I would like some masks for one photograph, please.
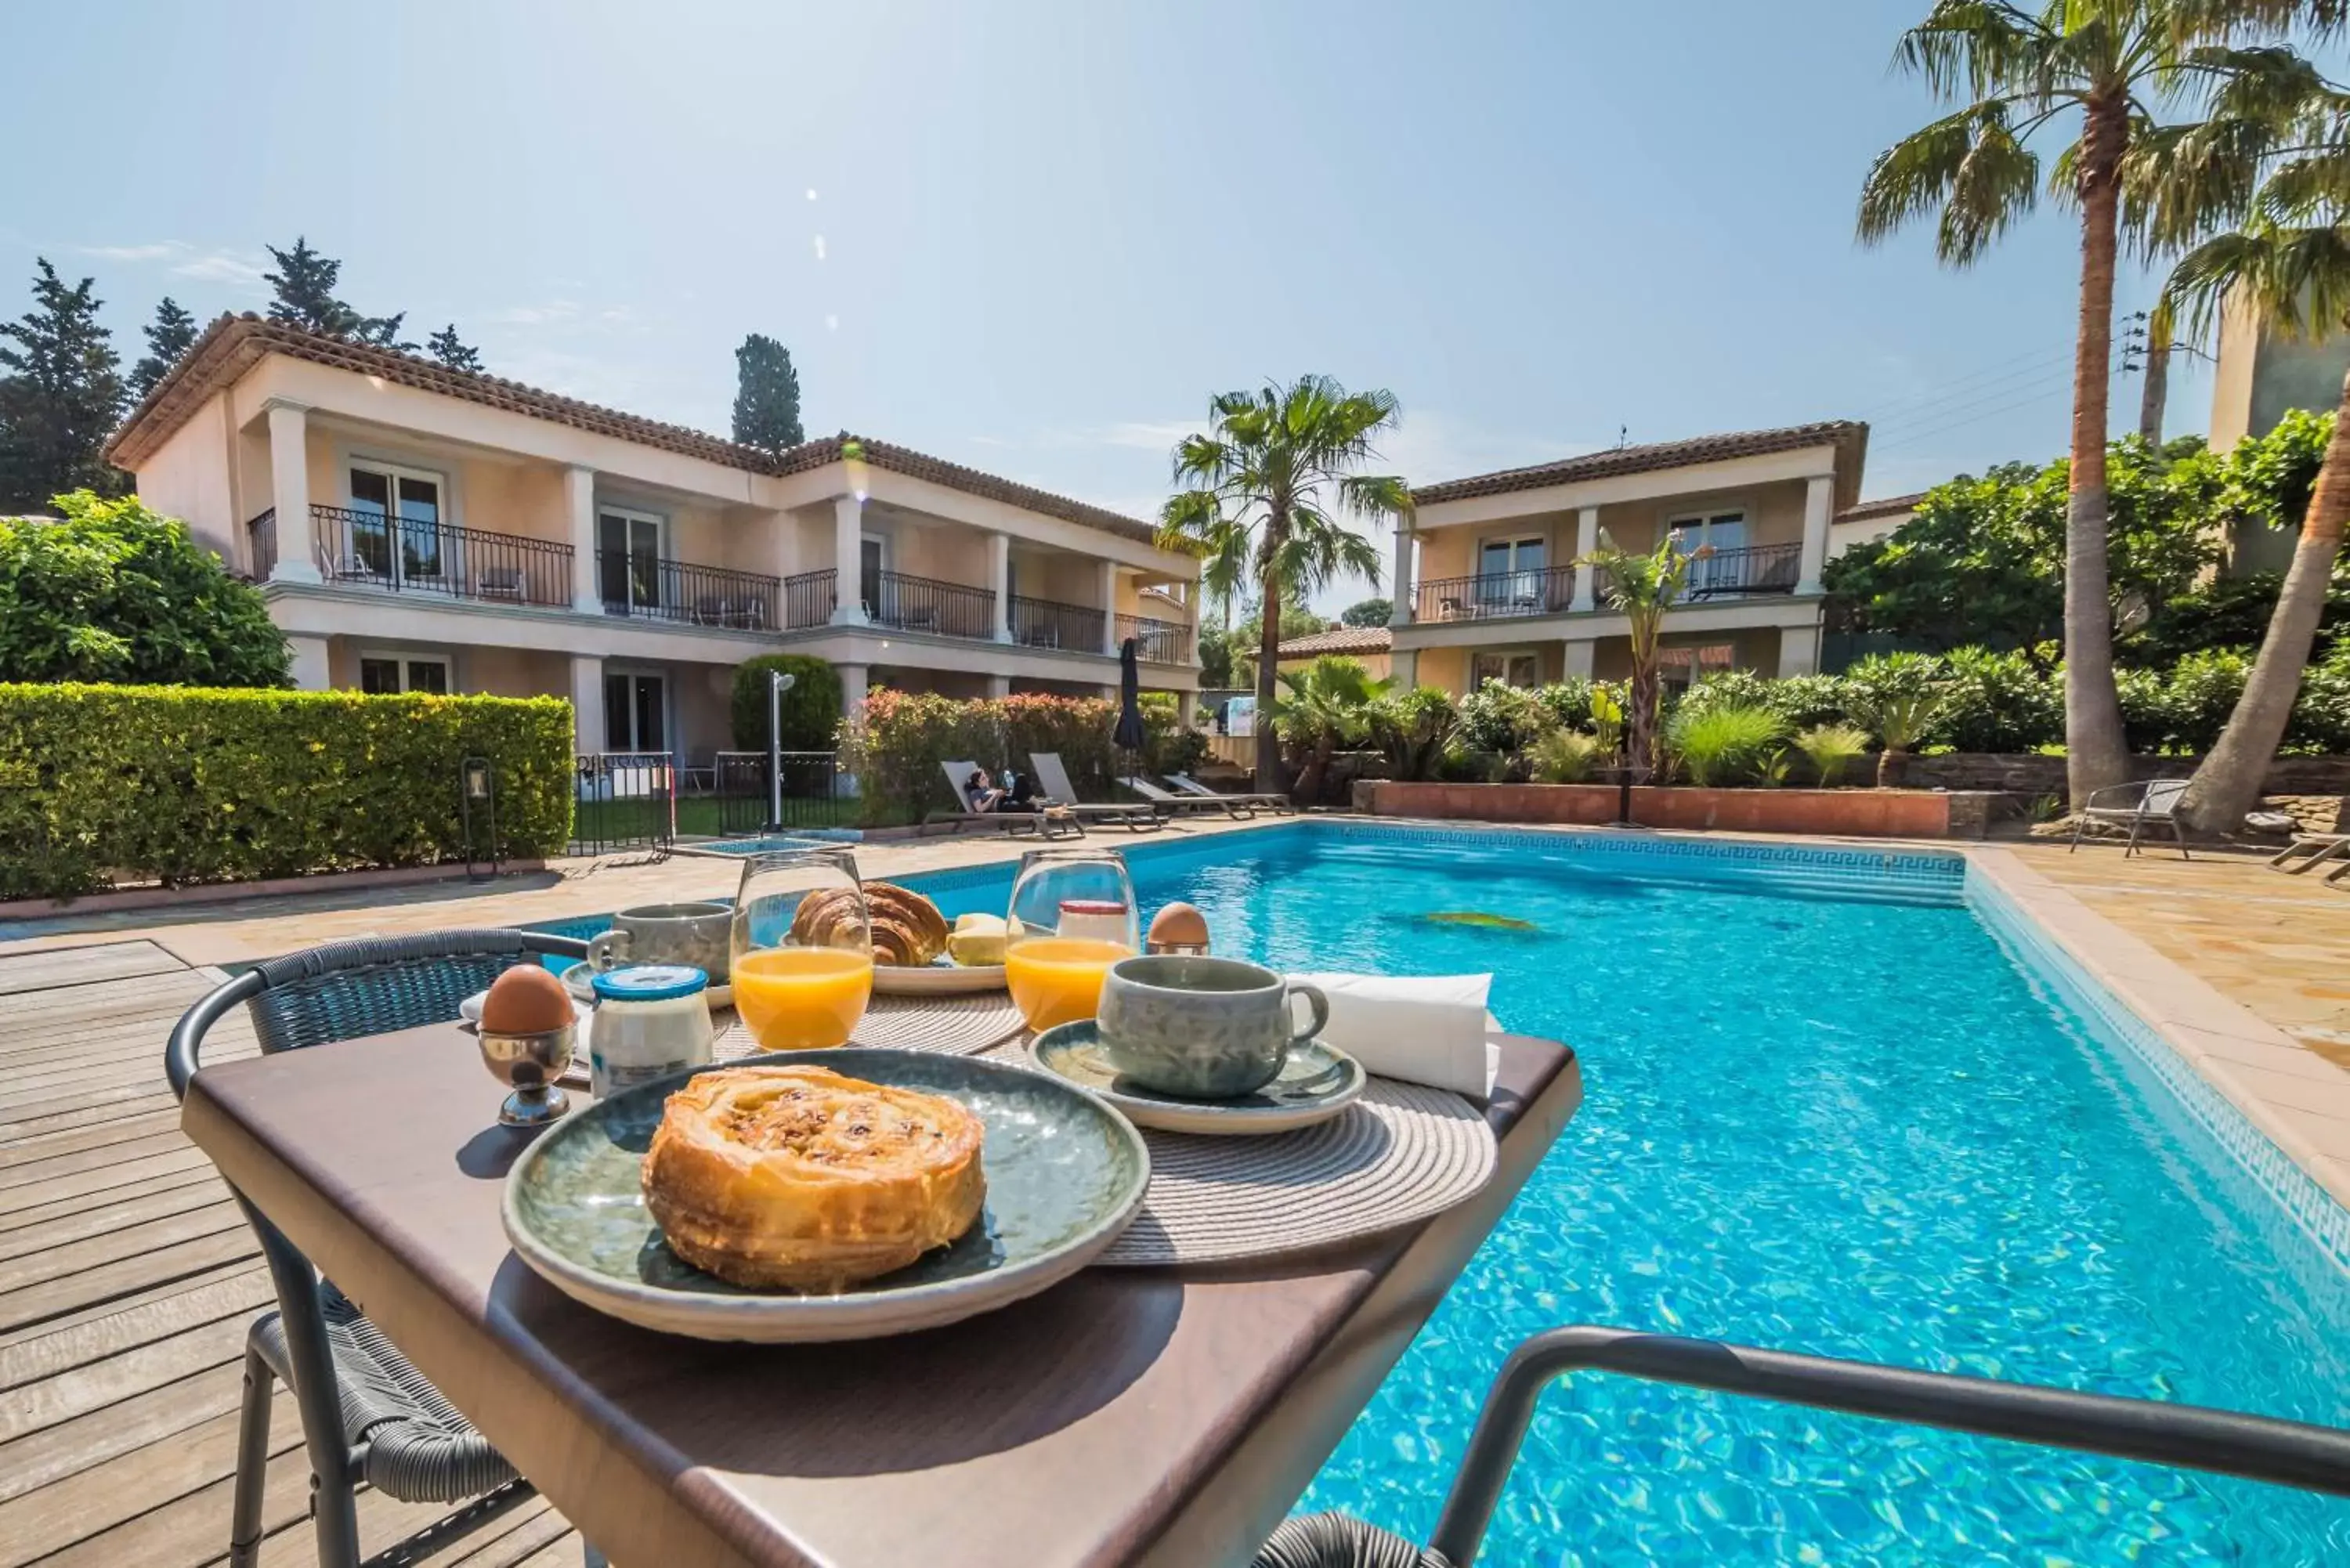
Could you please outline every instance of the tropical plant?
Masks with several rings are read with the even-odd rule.
[[[1901,37],[1895,65],[1922,77],[1938,99],[1960,106],[1880,154],[1864,182],[1856,226],[1863,243],[1877,243],[1917,219],[1935,222],[1938,254],[1948,265],[1970,265],[2035,205],[2042,180],[2041,156],[2028,145],[2038,132],[2077,117],[2078,135],[2049,170],[2050,191],[2079,213],[2081,271],[2075,346],[2064,600],[2068,775],[2074,799],[2127,778],[2128,763],[2113,672],[2107,572],[2107,441],[2112,319],[2117,246],[2125,234],[2145,246],[2178,243],[2241,200],[2267,148],[2320,87],[2314,69],[2287,48],[2240,47],[2280,33],[2307,14],[2338,21],[2339,0],[2046,0],[2036,12],[2005,0],[1937,0],[1924,20]],[[2159,125],[2156,107],[2199,91],[2211,117],[2200,125]]]
[[[1606,753],[1615,754],[1622,743],[1626,694],[1621,687],[1610,684],[1596,684],[1591,691],[1591,721],[1595,736]]]
[[[1819,784],[1831,787],[1838,784],[1846,768],[1867,752],[1871,738],[1867,732],[1850,723],[1817,724],[1794,733],[1790,744],[1807,760]]]
[[[2350,327],[2350,144],[2341,128],[2350,118],[2350,99],[2334,102],[2334,125],[2317,128],[2323,141],[2286,158],[2271,171],[2242,229],[2207,241],[2179,261],[2155,315],[2160,327],[2179,315],[2191,336],[2207,332],[2226,302],[2251,311],[2266,328],[2288,337],[2321,337]],[[2178,815],[2189,826],[2210,832],[2234,831],[2257,802],[2264,775],[2285,734],[2326,604],[2350,504],[2350,379],[2345,376],[2327,444],[2279,597],[2234,711],[2178,804]]]
[[[1412,504],[1402,478],[1361,472],[1377,460],[1377,440],[1397,425],[1398,402],[1387,390],[1350,393],[1330,378],[1308,375],[1285,387],[1269,383],[1256,392],[1230,391],[1211,400],[1211,429],[1184,438],[1173,454],[1174,481],[1184,488],[1167,502],[1160,514],[1160,544],[1200,556],[1207,589],[1224,594],[1253,578],[1260,593],[1260,634],[1255,682],[1260,710],[1274,711],[1282,607],[1351,573],[1378,587],[1381,562],[1376,546],[1339,521],[1344,514],[1376,522],[1408,517]],[[1260,727],[1256,746],[1257,783],[1267,788],[1280,774],[1279,740],[1270,727]]]
[[[1909,764],[1909,753],[1939,718],[1949,693],[1940,661],[1920,653],[1874,653],[1845,672],[1845,706],[1886,745],[1877,758],[1877,788],[1889,790],[1899,784]]]
[[[1373,718],[1372,704],[1389,691],[1391,680],[1372,678],[1360,659],[1325,654],[1305,669],[1280,671],[1279,682],[1284,691],[1273,705],[1271,727],[1280,741],[1289,745],[1301,764],[1295,792],[1297,799],[1309,803],[1316,799],[1331,757],[1340,746],[1357,744],[1369,734]]]
[[[1417,782],[1435,777],[1446,751],[1459,729],[1459,714],[1451,696],[1440,687],[1423,685],[1406,691],[1388,692],[1372,704],[1372,735],[1388,758],[1394,778]]]
[[[1544,784],[1576,784],[1589,781],[1610,761],[1610,753],[1595,735],[1579,730],[1561,729],[1540,737],[1527,753],[1533,778]]]
[[[1496,679],[1489,679],[1461,699],[1459,706],[1460,729],[1463,743],[1471,749],[1506,758],[1527,749],[1542,735],[1560,726],[1555,714],[1536,689],[1514,687]]]
[[[1664,619],[1685,588],[1690,561],[1711,556],[1711,546],[1701,546],[1693,555],[1686,554],[1669,538],[1647,554],[1619,548],[1604,528],[1599,534],[1599,548],[1575,563],[1578,569],[1596,571],[1608,605],[1627,618],[1632,670],[1626,710],[1631,763],[1654,775],[1661,771],[1660,695],[1656,650]]]
[[[1718,703],[1678,709],[1667,727],[1667,742],[1693,783],[1704,788],[1723,785],[1754,775],[1788,736],[1784,721],[1768,707]]]

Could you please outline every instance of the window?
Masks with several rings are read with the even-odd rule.
[[[888,619],[894,607],[884,603],[883,583],[884,574],[889,570],[889,541],[883,535],[867,534],[862,536],[860,566],[860,596],[869,613]]]
[[[1731,670],[1735,664],[1735,648],[1729,643],[1694,647],[1660,648],[1657,654],[1659,680],[1663,685],[1684,691],[1700,680]]]
[[[1472,662],[1471,689],[1482,687],[1487,680],[1499,680],[1513,687],[1532,688],[1540,684],[1539,657],[1529,649],[1475,653]]]
[[[605,674],[606,745],[612,752],[660,752],[667,750],[665,714],[665,679],[657,674],[608,671]]]
[[[599,593],[608,613],[627,614],[632,609],[658,607],[661,602],[660,562],[663,519],[654,514],[607,507],[599,510],[598,519],[598,574]]]
[[[349,504],[339,525],[337,557],[337,575],[348,578],[369,578],[392,584],[411,580],[430,582],[444,576],[442,482],[438,475],[375,464],[353,464],[347,472]]]
[[[1475,597],[1480,609],[1485,613],[1537,611],[1543,607],[1546,540],[1539,535],[1481,541]]]
[[[1685,591],[1694,597],[1742,584],[1745,565],[1741,559],[1726,558],[1729,553],[1742,549],[1746,544],[1746,521],[1742,510],[1726,510],[1673,519],[1668,524],[1669,539],[1682,554],[1694,556],[1700,547],[1710,547],[1713,555],[1705,559],[1690,562]]]
[[[450,662],[446,657],[370,651],[362,653],[359,661],[359,690],[366,694],[373,695],[420,692],[446,696],[452,689]]]

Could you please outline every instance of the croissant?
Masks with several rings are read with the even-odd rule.
[[[952,1099],[867,1083],[814,1065],[745,1066],[700,1075],[670,1096],[642,1166],[641,1184],[649,1208],[673,1251],[692,1265],[736,1285],[829,1293],[897,1270],[962,1235],[979,1217],[986,1189],[980,1154],[983,1129],[977,1116]]]
[[[863,883],[875,962],[896,967],[922,967],[931,963],[946,950],[950,932],[944,918],[931,899],[900,886],[879,880]],[[796,911],[791,932],[793,940],[806,945],[835,945],[854,923],[854,898],[847,888],[834,888],[807,895]]]

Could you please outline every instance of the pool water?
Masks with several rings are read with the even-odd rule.
[[[2350,1418],[2350,1293],[2341,1272],[2126,1051],[2064,1007],[1950,891],[1887,899],[1775,892],[1690,876],[1614,875],[1525,846],[1286,830],[1257,835],[1250,859],[1134,854],[1144,909],[1182,897],[1205,910],[1217,949],[1289,967],[1495,974],[1491,1004],[1507,1028],[1571,1042],[1586,1074],[1583,1107],[1298,1505],[1345,1510],[1424,1541],[1468,1437],[1481,1395],[1510,1347],[1537,1330],[1574,1322],[1630,1327],[2343,1424]],[[2287,1490],[1581,1374],[1546,1394],[1484,1551],[1492,1564],[1721,1563],[2277,1564],[2350,1562],[2350,1505]],[[947,911],[1002,907],[1003,886],[966,875],[939,881]],[[1503,915],[1533,930],[1426,919],[1458,912]]]

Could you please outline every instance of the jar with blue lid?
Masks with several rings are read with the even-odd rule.
[[[597,999],[590,1032],[591,1085],[597,1098],[671,1073],[710,1064],[713,1058],[714,1034],[708,1008],[707,976],[702,969],[687,965],[639,964],[596,973],[591,983]]]

